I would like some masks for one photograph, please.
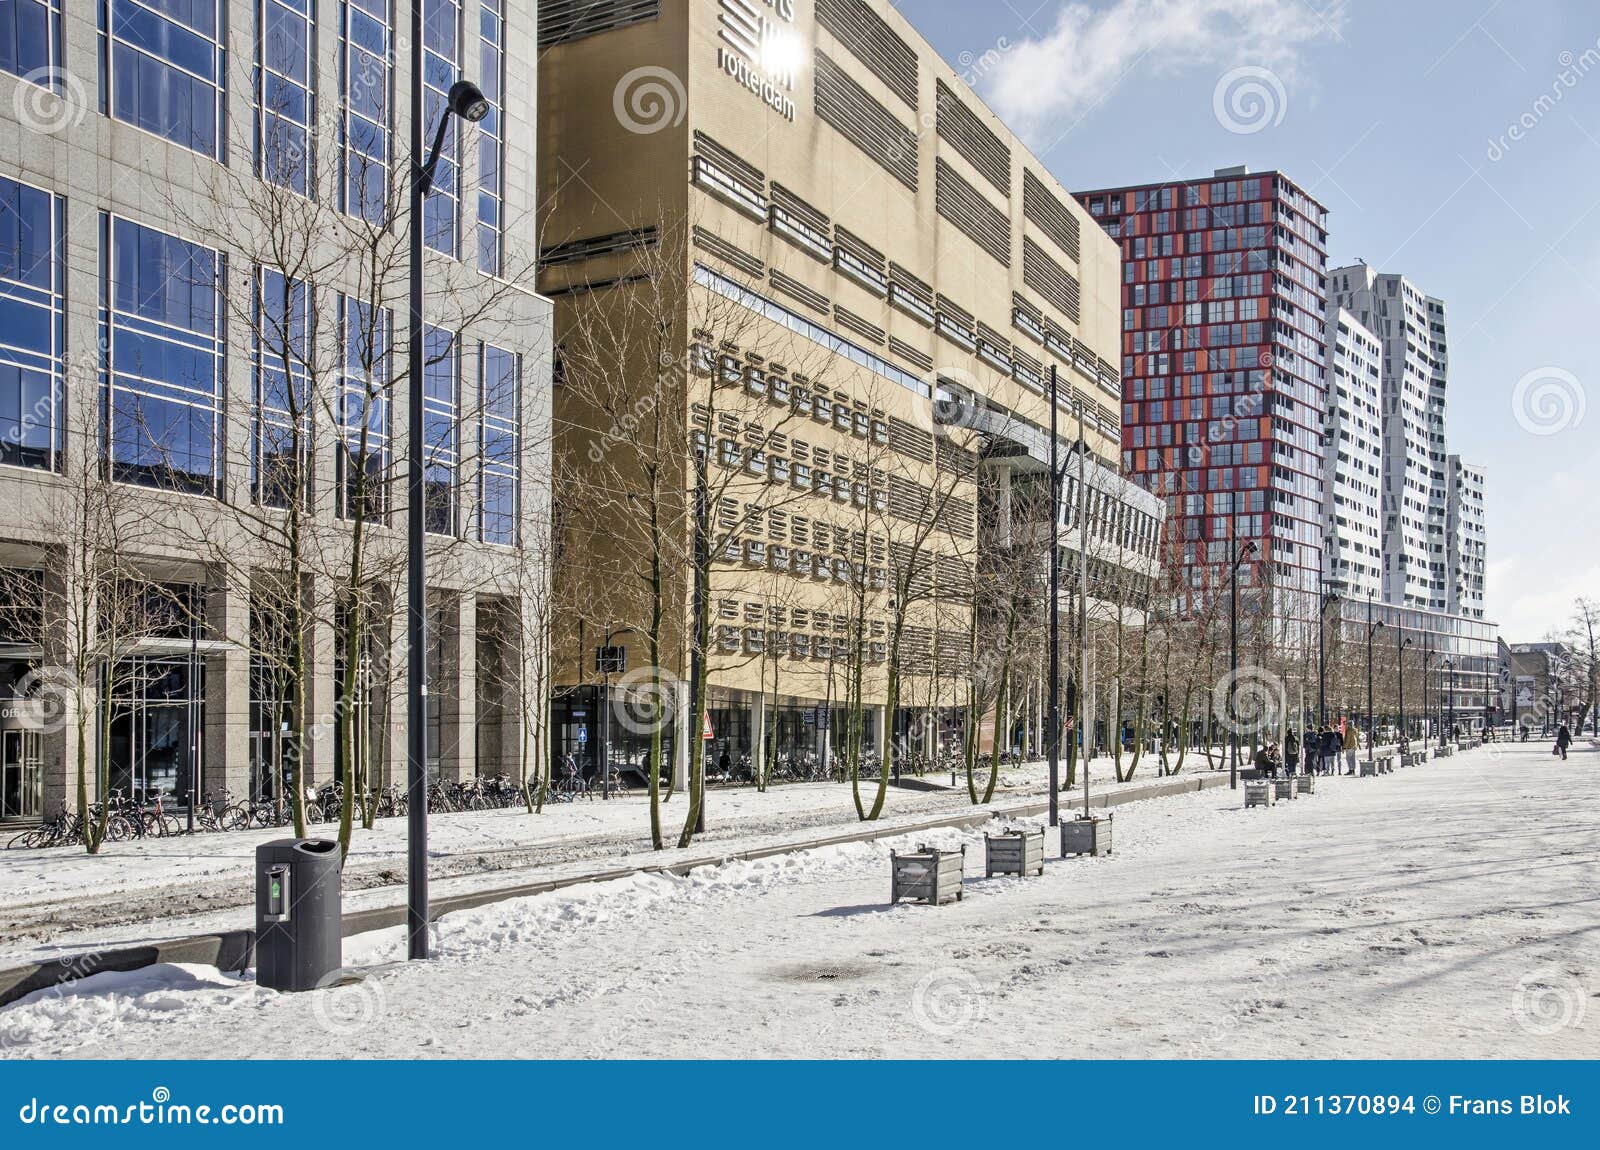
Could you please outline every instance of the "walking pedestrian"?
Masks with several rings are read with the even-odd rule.
[[[1300,740],[1293,730],[1289,730],[1286,735],[1283,754],[1283,759],[1286,776],[1293,777],[1297,772],[1300,750]],[[1309,761],[1306,768],[1309,774],[1310,768]]]
[[[1348,717],[1344,721],[1344,730],[1341,743],[1345,758],[1346,773],[1352,776],[1356,774],[1356,761],[1360,738],[1355,724]]]
[[[1564,762],[1567,758],[1567,752],[1572,740],[1570,730],[1563,722],[1559,727],[1556,736],[1556,742],[1552,753],[1558,755]]]

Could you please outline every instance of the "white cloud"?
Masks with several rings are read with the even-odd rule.
[[[1048,126],[1062,131],[1120,81],[1139,72],[1168,73],[1197,68],[1229,68],[1243,64],[1269,67],[1285,82],[1294,74],[1301,48],[1314,41],[1338,39],[1343,25],[1343,0],[1115,0],[1107,6],[1093,7],[1075,0],[1062,7],[1049,33],[1014,44],[983,89],[995,112],[1025,136]]]

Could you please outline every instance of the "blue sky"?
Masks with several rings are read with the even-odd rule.
[[[1448,304],[1450,328],[1450,448],[1488,469],[1489,611],[1509,642],[1536,640],[1567,623],[1575,596],[1600,596],[1600,469],[1594,449],[1600,414],[1584,410],[1600,381],[1600,11],[1593,0],[1097,0],[897,0],[899,9],[1025,138],[1064,184],[1074,189],[1201,175],[1230,164],[1282,169],[1328,206],[1331,266],[1362,258],[1382,271],[1403,273]]]

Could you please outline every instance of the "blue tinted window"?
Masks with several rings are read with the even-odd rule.
[[[480,270],[497,275],[502,268],[503,194],[501,179],[504,144],[503,116],[504,24],[500,0],[482,0],[479,22],[479,83],[492,108],[478,125],[479,155],[477,217],[477,257]]]
[[[306,195],[311,182],[310,126],[314,115],[311,0],[260,0],[257,87],[258,113],[256,128],[258,170],[264,179]]]
[[[342,295],[339,304],[341,356],[340,403],[341,446],[339,454],[340,515],[350,519],[380,520],[387,510],[390,427],[390,313]]]
[[[444,329],[427,327],[424,336],[424,377],[423,381],[424,467],[426,529],[433,534],[457,535],[456,481],[459,464],[459,391],[458,344],[454,334]]]
[[[220,259],[213,250],[122,219],[110,216],[105,304],[102,314],[105,367],[105,446],[115,478],[128,482],[196,493],[214,493],[218,477],[219,397],[223,353],[219,313]]]
[[[252,488],[256,499],[267,506],[286,507],[310,497],[309,451],[311,416],[309,408],[312,335],[312,291],[304,282],[290,281],[277,271],[263,269],[258,278],[253,320],[255,408],[252,419]]]
[[[459,0],[424,0],[424,113],[429,137],[446,109],[446,96],[450,87],[460,77],[461,6]],[[461,137],[459,120],[451,115],[448,120],[433,185],[424,204],[424,240],[429,247],[451,256],[459,255],[459,228]]]
[[[351,0],[343,6],[340,59],[343,108],[341,122],[340,187],[343,210],[373,222],[388,219],[392,128],[391,105],[393,39],[391,19],[387,0]]]
[[[219,38],[218,0],[105,0],[109,46],[111,115],[209,156],[220,157],[222,99],[225,88],[224,50]]]
[[[481,536],[484,542],[513,545],[517,542],[520,504],[520,366],[516,354],[485,344],[482,349],[481,485],[479,513]]]
[[[42,85],[54,87],[59,83],[61,0],[0,0],[0,69],[29,79]]]
[[[0,177],[0,463],[50,469],[59,466],[63,435],[64,262],[63,252],[64,200],[46,192]]]

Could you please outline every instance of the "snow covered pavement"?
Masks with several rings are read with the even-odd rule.
[[[946,846],[968,843],[966,900],[940,908],[887,905],[889,843],[857,844],[705,869],[684,878],[642,876],[489,906],[442,919],[434,962],[403,966],[397,930],[346,940],[347,963],[376,968],[356,984],[303,995],[279,995],[206,967],[167,967],[95,978],[0,1009],[0,1046],[8,1056],[148,1058],[277,1055],[291,1037],[315,1057],[880,1057],[1593,1057],[1600,1053],[1600,827],[1593,814],[1598,751],[1586,746],[1563,765],[1540,746],[1492,747],[1380,778],[1319,780],[1318,794],[1249,812],[1224,788],[1118,808],[1114,858],[1049,861],[1043,878],[982,880],[982,836],[950,831],[920,837]]]

